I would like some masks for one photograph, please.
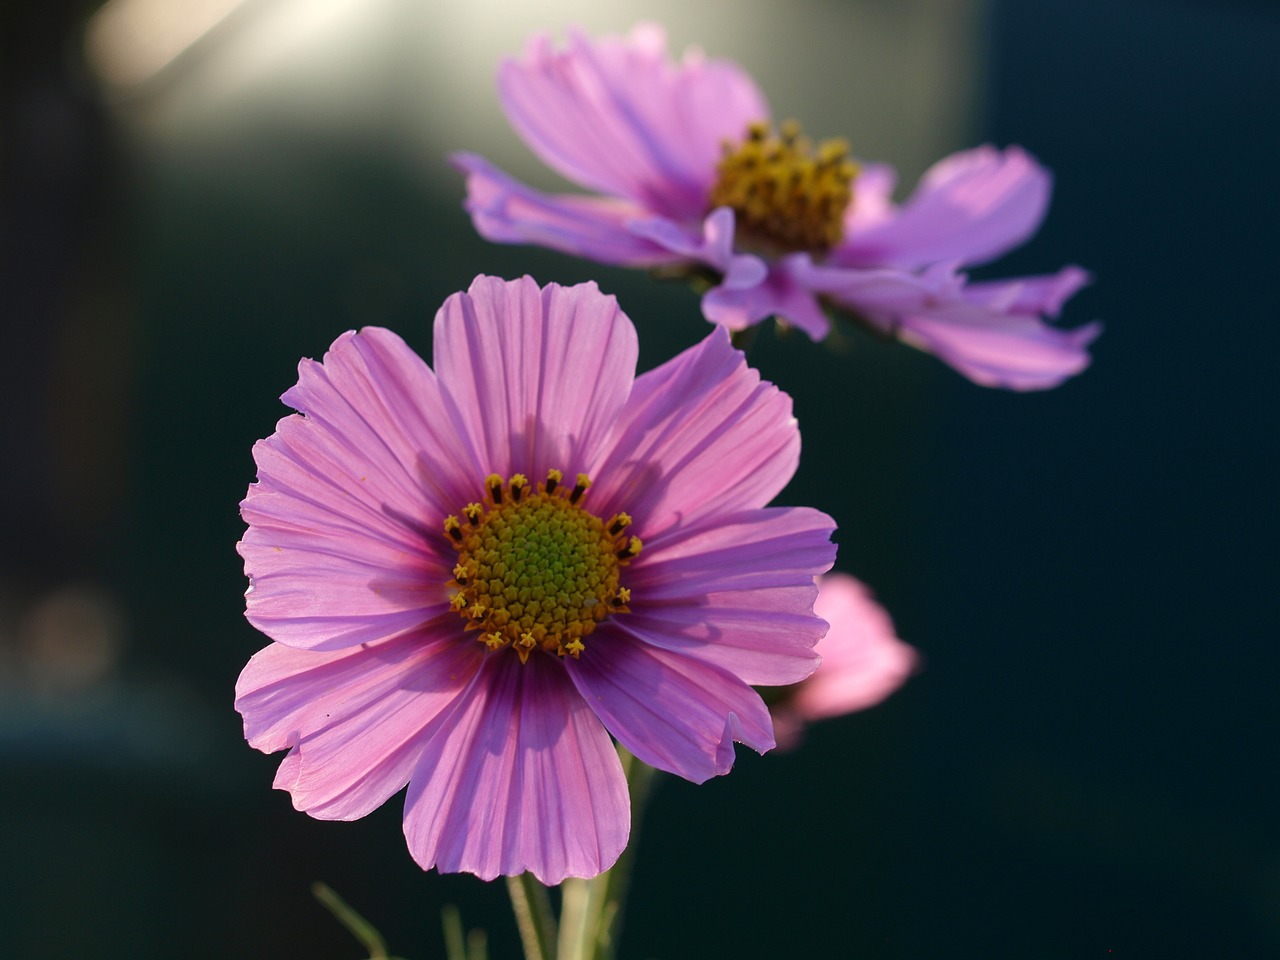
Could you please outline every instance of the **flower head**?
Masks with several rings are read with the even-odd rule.
[[[371,327],[339,337],[321,362],[302,361],[298,383],[282,399],[297,410],[254,448],[259,475],[242,504],[248,619],[274,641],[251,659],[238,680],[236,701],[250,745],[267,752],[288,749],[275,780],[299,808],[320,819],[356,819],[408,786],[403,823],[410,851],[422,867],[492,876],[531,871],[545,883],[598,873],[613,864],[629,837],[628,791],[610,734],[644,762],[698,782],[731,769],[735,740],[762,752],[775,745],[768,711],[750,685],[795,683],[813,671],[825,623],[812,613],[815,575],[831,565],[833,521],[812,509],[766,507],[797,467],[799,437],[788,397],[750,370],[722,330],[646,375],[635,377],[636,337],[629,319],[592,284],[568,288],[483,277],[445,302],[434,322],[434,371],[390,331]]]
[[[823,660],[815,674],[791,688],[772,708],[779,743],[796,743],[805,724],[876,706],[900,686],[918,666],[919,657],[914,648],[898,639],[888,613],[872,598],[869,588],[848,574],[830,573],[818,578],[819,593],[814,612],[828,621],[831,628],[815,648]]]
[[[516,131],[547,165],[597,194],[550,195],[527,187],[474,154],[458,154],[453,161],[467,175],[467,207],[480,234],[497,242],[538,244],[608,263],[709,274],[714,282],[701,301],[706,318],[736,331],[776,314],[817,339],[828,333],[830,310],[933,353],[979,384],[1017,389],[1049,388],[1088,366],[1087,345],[1101,332],[1097,323],[1069,330],[1045,324],[1089,278],[1074,265],[1051,275],[970,284],[960,268],[990,261],[1033,236],[1048,208],[1051,176],[1022,149],[983,147],[948,157],[929,170],[905,205],[893,204],[894,173],[886,165],[854,163],[843,140],[812,145],[791,122],[774,129],[765,99],[749,76],[734,64],[691,53],[678,63],[669,60],[661,28],[643,24],[626,37],[592,39],[573,31],[563,51],[542,34],[531,39],[522,58],[505,62],[498,76],[502,105]]]

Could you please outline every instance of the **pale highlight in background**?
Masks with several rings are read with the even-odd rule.
[[[895,163],[908,186],[935,158],[974,142],[974,106],[981,83],[983,0],[868,0],[846,3],[800,0],[786,5],[788,16],[779,23],[777,4],[764,0],[706,2],[514,2],[436,3],[412,0],[112,0],[92,19],[85,36],[90,63],[116,96],[119,109],[147,138],[165,143],[242,134],[265,121],[323,135],[357,135],[401,152],[443,191],[456,187],[442,160],[447,151],[465,149],[485,154],[519,178],[547,188],[559,185],[510,132],[498,104],[494,75],[501,58],[518,54],[530,34],[541,29],[563,38],[565,26],[577,24],[593,34],[628,31],[639,20],[654,20],[666,26],[673,52],[699,45],[710,56],[737,60],[761,82],[777,119],[796,118],[815,138],[845,136],[858,157]]]

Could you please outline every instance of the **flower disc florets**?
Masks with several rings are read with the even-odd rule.
[[[797,252],[824,253],[841,242],[844,217],[852,198],[851,186],[858,167],[849,158],[847,141],[836,139],[824,141],[814,150],[808,138],[801,136],[799,124],[790,120],[782,125],[780,136],[774,134],[765,122],[752,123],[742,144],[725,143],[723,158],[717,166],[718,179],[710,194],[710,208],[726,206],[735,210],[739,240],[768,252]]]
[[[516,474],[505,484],[496,473],[486,478],[484,502],[469,503],[461,515],[446,518],[444,527],[460,556],[453,570],[451,606],[492,651],[512,645],[524,663],[535,648],[577,658],[585,648],[583,640],[608,616],[629,611],[630,590],[619,586],[619,570],[642,549],[640,539],[624,535],[632,518],[621,512],[606,523],[581,506],[590,480],[580,473],[573,488],[565,488],[560,470],[550,470],[546,481],[531,489],[524,474]]]

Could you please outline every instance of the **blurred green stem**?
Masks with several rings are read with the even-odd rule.
[[[631,801],[632,831],[627,845],[612,869],[588,880],[572,878],[562,884],[562,905],[558,960],[612,960],[615,953],[643,810],[652,785],[655,770],[637,759],[619,744],[618,752],[628,784]]]
[[[349,932],[360,942],[369,954],[369,960],[388,960],[388,954],[384,940],[375,928],[344,901],[327,885],[318,881],[312,884],[312,893]]]

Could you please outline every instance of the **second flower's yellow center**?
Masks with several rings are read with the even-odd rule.
[[[577,658],[585,648],[584,639],[611,614],[629,612],[630,591],[619,585],[620,569],[641,551],[641,540],[624,534],[632,519],[622,512],[604,521],[581,506],[590,481],[581,473],[572,489],[563,485],[561,471],[551,470],[546,481],[533,488],[522,473],[505,482],[496,474],[487,477],[484,501],[469,503],[459,516],[448,516],[443,526],[459,554],[452,581],[451,606],[491,650],[512,646],[524,663],[535,648]]]
[[[848,156],[848,144],[842,140],[825,140],[815,149],[794,121],[787,121],[777,136],[765,122],[750,125],[745,139],[739,146],[726,142],[723,157],[717,168],[718,179],[710,195],[710,208],[727,206],[735,210],[737,238],[744,247],[768,254],[803,251],[823,254],[841,241],[844,215],[852,196],[851,185],[858,169]]]

